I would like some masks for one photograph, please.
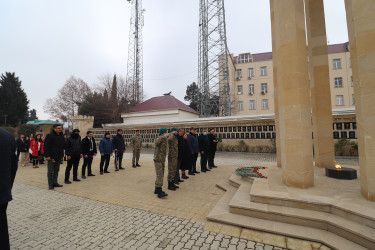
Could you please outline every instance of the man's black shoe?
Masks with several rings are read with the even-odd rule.
[[[88,174],[88,176],[96,176],[93,174]]]
[[[63,187],[63,185],[61,185],[57,183],[58,184],[54,184],[54,187]]]
[[[78,182],[81,180],[77,178],[76,178],[72,180]]]
[[[134,164],[131,166],[134,168],[136,168],[136,165]]]
[[[65,180],[64,183],[67,184],[71,184],[73,182],[68,181],[70,180]]]
[[[104,173],[111,173],[108,171],[104,171]]]
[[[216,168],[219,166],[214,165],[211,167]]]
[[[202,170],[200,171],[205,173],[206,171],[207,170]]]
[[[140,166],[137,162],[136,167],[141,167],[141,164]]]
[[[201,173],[199,171],[194,171],[193,173],[197,174]]]
[[[119,169],[117,168],[115,168],[115,171],[119,171]]]
[[[82,179],[86,179],[87,177],[83,175],[81,177]]]
[[[173,183],[174,182],[168,182],[168,189],[171,190],[176,191],[176,189]]]
[[[184,179],[189,179],[188,175],[187,177],[186,174],[183,174],[182,177]]]
[[[210,169],[206,169],[206,171],[212,171]]]
[[[119,168],[120,170],[124,170],[126,168],[120,167]]]
[[[172,182],[173,186],[177,189],[179,188],[178,184],[177,186],[174,182]]]
[[[190,175],[194,175],[196,174],[190,171],[187,173]]]
[[[181,182],[185,182],[183,180],[179,179],[176,181]]]
[[[54,187],[50,187],[47,189],[51,190],[54,190]]]
[[[100,175],[103,175],[103,172],[100,172]]]
[[[207,168],[212,169],[212,167],[210,166]]]

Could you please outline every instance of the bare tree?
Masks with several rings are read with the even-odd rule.
[[[54,118],[59,119],[65,122],[72,122],[72,117],[78,114],[78,110],[79,106],[85,99],[88,94],[91,94],[91,90],[87,83],[82,80],[82,79],[71,76],[66,82],[63,87],[59,89],[56,97],[47,99],[44,105],[44,111]]]
[[[106,89],[108,91],[108,93],[112,93],[113,78],[114,76],[108,73],[98,77],[98,81],[94,86],[95,91],[96,91],[103,94]],[[117,100],[125,99],[130,101],[131,95],[130,88],[128,84],[126,82],[124,77],[120,75],[116,75],[117,79]]]

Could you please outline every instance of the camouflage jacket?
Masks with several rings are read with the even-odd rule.
[[[139,134],[139,136],[137,136],[136,135],[132,137],[130,144],[131,148],[139,149],[142,148],[142,138]]]
[[[171,133],[168,139],[168,150],[169,150],[168,154],[168,158],[177,158],[178,156],[178,140],[176,136],[172,133]]]
[[[161,162],[165,162],[165,160],[167,152],[167,138],[164,136],[160,136],[156,139],[155,144],[154,161]]]

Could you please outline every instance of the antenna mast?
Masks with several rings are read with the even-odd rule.
[[[127,75],[126,79],[127,83],[130,88],[131,98],[130,98],[133,105],[137,104],[143,101],[143,46],[142,39],[143,17],[142,0],[127,0],[131,5],[131,19],[130,24],[129,43],[128,54]]]
[[[229,82],[229,72],[228,68],[229,52],[227,44],[226,30],[225,15],[224,0],[200,0],[199,40],[198,51],[199,49],[198,76],[198,84],[200,91],[200,103],[198,107],[201,117],[209,117],[210,115],[229,116],[231,115],[231,108]]]

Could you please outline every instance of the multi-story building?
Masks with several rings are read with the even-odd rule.
[[[258,54],[244,53],[234,57],[233,58],[234,65],[230,65],[229,70],[229,75],[232,109],[232,115],[238,116],[245,115],[274,114],[274,97],[272,52],[258,53]],[[332,109],[350,108],[354,108],[354,95],[349,47],[347,42],[342,44],[328,45],[329,72],[330,76],[331,96]]]

